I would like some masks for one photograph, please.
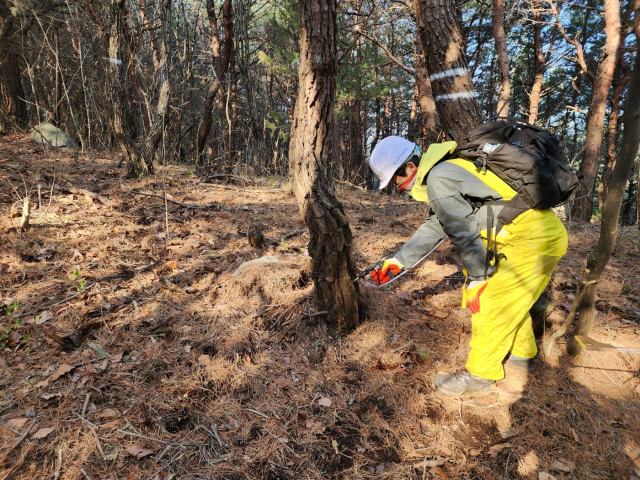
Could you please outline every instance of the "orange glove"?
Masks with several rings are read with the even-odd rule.
[[[474,315],[480,312],[480,297],[487,285],[487,281],[472,281],[467,285],[466,283],[463,287],[462,308],[469,308]]]
[[[375,283],[378,285],[386,284],[389,280],[393,278],[400,273],[403,268],[402,264],[394,258],[390,258],[385,260],[382,267],[378,269],[371,272],[371,275]]]

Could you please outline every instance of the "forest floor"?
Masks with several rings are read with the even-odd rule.
[[[640,355],[592,352],[569,359],[563,339],[550,358],[541,353],[531,374],[512,370],[488,392],[458,397],[443,397],[432,388],[434,374],[463,368],[470,338],[470,313],[460,308],[461,267],[448,240],[421,267],[386,289],[360,285],[364,320],[355,331],[340,336],[325,323],[313,304],[304,226],[299,223],[296,202],[282,179],[217,177],[206,182],[184,167],[159,167],[155,176],[129,181],[110,155],[91,157],[44,149],[21,137],[3,137],[0,141],[0,332],[0,478],[126,479],[292,479],[296,478],[385,479],[463,478],[486,479],[635,479],[640,477]],[[355,236],[355,259],[360,269],[397,250],[427,216],[426,205],[339,185],[339,193]],[[624,228],[598,291],[598,312],[591,337],[640,350],[640,236],[636,228]],[[571,246],[552,279],[545,340],[566,317],[588,254],[598,238],[599,225],[568,225]],[[21,231],[17,228],[24,188],[32,193],[31,229]],[[260,251],[247,242],[248,227],[260,227],[269,245]],[[279,262],[253,264],[236,273],[241,263],[264,256],[275,256]]]

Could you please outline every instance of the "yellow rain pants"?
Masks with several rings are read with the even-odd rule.
[[[503,244],[498,239],[498,252],[505,255],[496,271],[489,279],[486,288],[480,298],[480,312],[472,316],[472,330],[471,349],[466,366],[469,372],[481,378],[496,380],[504,378],[503,359],[510,352],[518,357],[533,358],[537,351],[529,310],[544,290],[560,258],[566,253],[568,242],[566,229],[552,210],[529,210],[517,217],[515,221],[503,228],[508,232]]]

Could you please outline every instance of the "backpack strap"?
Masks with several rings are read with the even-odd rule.
[[[486,280],[498,267],[500,262],[503,258],[508,258],[502,253],[497,253],[497,235],[502,228],[503,225],[498,216],[498,221],[496,225],[496,231],[495,235],[493,234],[494,218],[492,204],[497,206],[502,205],[506,202],[499,200],[497,201],[487,202],[487,252],[484,275]]]
[[[498,216],[498,220],[502,226],[507,225],[511,223],[522,213],[530,209],[518,194],[507,201],[500,201],[504,206],[502,210]]]

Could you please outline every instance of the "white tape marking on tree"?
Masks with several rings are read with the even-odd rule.
[[[438,95],[434,100],[437,102],[437,101],[448,100],[453,100],[469,98],[474,98],[475,96],[474,92],[468,91],[464,92],[462,92],[451,94]]]
[[[445,78],[457,76],[462,76],[468,74],[468,69],[461,67],[458,68],[450,69],[442,72],[430,75],[430,81],[439,80]]]

